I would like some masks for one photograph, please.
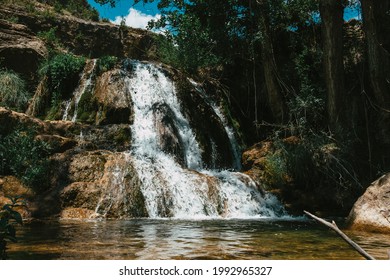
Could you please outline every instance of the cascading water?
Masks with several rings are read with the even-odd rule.
[[[241,165],[241,159],[240,155],[241,151],[240,147],[236,138],[234,130],[228,124],[228,122],[226,118],[222,112],[219,106],[207,96],[203,88],[197,83],[191,79],[189,79],[190,82],[201,95],[206,102],[213,110],[223,125],[229,140],[233,156],[233,168],[236,170],[240,170],[242,166]]]
[[[72,122],[75,122],[77,118],[78,110],[78,106],[81,99],[84,93],[88,90],[89,90],[92,84],[92,79],[96,65],[97,59],[93,59],[86,63],[82,75],[80,79],[80,83],[76,89],[74,90],[72,98],[66,101],[64,113],[62,119],[64,121],[68,120],[71,107],[72,103],[73,103],[73,115],[71,119]]]
[[[149,216],[153,218],[162,217],[187,218],[215,218],[219,217],[234,218],[265,217],[274,217],[283,213],[283,208],[272,195],[262,195],[257,189],[254,182],[247,176],[238,172],[207,170],[203,169],[202,152],[199,144],[189,122],[183,114],[174,84],[159,68],[153,65],[139,62],[133,62],[132,72],[126,80],[134,107],[134,121],[131,127],[132,133],[132,148],[130,152],[142,184],[141,188]],[[182,145],[184,161],[181,165],[175,155],[165,152],[161,147],[159,129],[156,119],[156,109],[162,106],[170,112],[170,117],[177,133],[178,142]]]

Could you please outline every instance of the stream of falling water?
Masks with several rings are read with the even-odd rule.
[[[93,59],[89,61],[88,61],[85,66],[82,75],[80,79],[80,82],[77,88],[74,90],[73,95],[70,99],[66,101],[64,113],[62,119],[63,120],[65,121],[69,119],[69,115],[72,103],[73,103],[73,115],[71,119],[72,122],[75,122],[77,118],[78,112],[78,106],[81,99],[84,93],[89,89],[92,84],[92,79],[96,65],[97,59]]]
[[[150,218],[169,217],[184,219],[205,218],[216,218],[220,217],[229,218],[276,217],[284,214],[283,208],[274,196],[267,194],[263,194],[258,191],[255,184],[248,176],[238,172],[207,170],[203,168],[202,151],[188,120],[183,115],[174,84],[159,68],[153,65],[133,61],[133,71],[127,81],[134,108],[134,121],[132,127],[132,153],[138,174],[142,182],[142,191],[148,213]],[[161,150],[158,143],[158,133],[153,115],[154,109],[159,105],[168,106],[172,113],[174,120],[183,148],[185,160],[184,166],[180,165],[172,155]],[[232,147],[233,151],[237,147]]]

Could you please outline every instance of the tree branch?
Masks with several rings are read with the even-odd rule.
[[[306,211],[304,211],[305,214],[316,220],[321,223],[330,228],[338,234],[351,246],[365,258],[368,260],[374,260],[376,259],[369,254],[362,248],[356,243],[353,241],[345,234],[340,230],[334,221],[331,223],[310,213]]]

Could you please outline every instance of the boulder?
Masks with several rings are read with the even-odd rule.
[[[362,196],[357,201],[354,205],[348,217],[347,221],[350,228],[354,229],[367,231],[390,232],[390,172],[389,174],[384,175],[370,185]]]

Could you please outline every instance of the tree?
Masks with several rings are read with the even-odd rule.
[[[369,69],[369,73],[371,85],[376,103],[376,109],[379,110],[379,125],[381,141],[390,145],[390,58],[390,41],[389,37],[390,27],[390,0],[384,0],[378,1],[376,0],[361,0],[362,8],[364,29],[366,37],[367,53],[367,57]]]
[[[340,0],[322,0],[320,3],[320,11],[322,26],[323,54],[323,58],[325,81],[327,92],[327,106],[328,120],[331,130],[336,133],[341,130],[344,119],[342,115],[344,111],[342,107],[344,94],[344,80],[343,57],[343,37],[342,33],[343,27],[343,14],[344,8]]]
[[[265,82],[267,90],[267,94],[269,106],[273,115],[274,120],[278,123],[283,123],[285,115],[285,107],[284,100],[278,81],[278,72],[275,59],[273,43],[271,38],[270,19],[271,16],[270,3],[268,0],[256,0],[259,25],[259,29],[262,61]]]

